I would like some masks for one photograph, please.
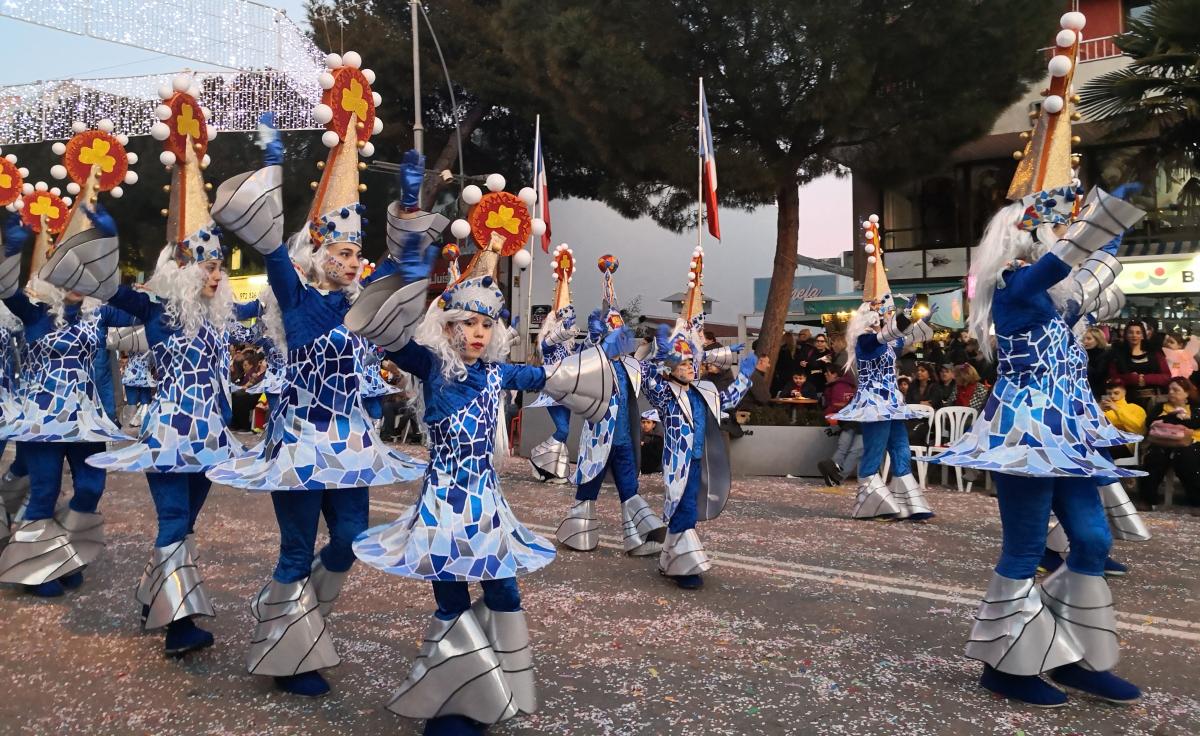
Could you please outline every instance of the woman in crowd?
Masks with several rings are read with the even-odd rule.
[[[1167,401],[1154,409],[1148,416],[1147,425],[1149,447],[1142,460],[1147,475],[1139,480],[1139,492],[1144,502],[1152,504],[1160,502],[1159,488],[1168,469],[1173,470],[1186,491],[1189,505],[1200,505],[1200,441],[1200,393],[1189,379],[1176,377],[1170,380],[1167,387]],[[1159,437],[1159,431],[1154,427],[1158,423],[1182,427],[1192,432],[1172,430],[1179,438]]]
[[[915,378],[911,383],[905,396],[906,404],[919,404],[931,407],[936,410],[943,405],[943,397],[940,384],[934,378],[934,367],[928,363],[919,363],[916,368]]]
[[[961,364],[955,367],[954,372],[956,391],[954,404],[980,410],[986,402],[990,392],[989,387],[983,383],[976,369],[971,364]]]
[[[1094,396],[1098,398],[1105,395],[1110,379],[1110,370],[1111,356],[1109,344],[1103,330],[1097,327],[1088,327],[1082,337],[1082,343],[1087,353],[1088,359],[1088,381]]]
[[[810,395],[814,397],[821,395],[825,387],[824,366],[833,364],[834,354],[830,348],[827,335],[819,334],[814,337],[812,342],[813,348],[808,357],[800,363],[807,378]]]
[[[947,364],[940,364],[937,369],[938,387],[941,394],[943,405],[953,405],[957,399],[958,390],[954,375],[954,366]]]
[[[1170,370],[1165,356],[1161,350],[1153,350],[1146,342],[1146,331],[1142,323],[1134,321],[1127,324],[1124,331],[1124,343],[1113,347],[1111,358],[1110,376],[1121,380],[1125,385],[1130,395],[1136,402],[1144,403],[1151,399],[1157,389],[1164,389],[1171,378]]]

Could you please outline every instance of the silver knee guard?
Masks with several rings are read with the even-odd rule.
[[[491,644],[512,695],[512,703],[522,715],[535,712],[537,708],[537,695],[529,633],[524,611],[508,612],[493,611],[487,607],[483,600],[479,599],[471,606],[477,621]]]
[[[338,665],[340,661],[320,610],[315,588],[309,577],[298,581],[286,584],[273,580],[261,591],[252,604],[252,611],[257,622],[247,659],[248,671],[255,675],[288,676]]]
[[[1108,671],[1115,666],[1119,658],[1119,647],[1112,596],[1106,580],[1102,575],[1085,575],[1069,570],[1064,564],[1042,582],[1042,595],[1046,606],[1056,617],[1059,625],[1075,642],[1082,656],[1079,664],[1096,671]]]
[[[1103,485],[1099,489],[1101,500],[1109,520],[1114,538],[1127,541],[1148,541],[1152,536],[1120,482]]]
[[[59,510],[55,518],[22,522],[11,535],[9,543],[0,554],[0,582],[38,585],[70,574],[93,562],[104,549],[103,518],[98,514],[76,512],[68,508]]]
[[[326,569],[319,555],[314,559],[310,575],[310,580],[315,590],[319,605],[319,609],[322,617],[326,617],[330,615],[334,603],[339,596],[343,585],[350,571],[332,572]]]
[[[1001,672],[1017,675],[1036,675],[1080,660],[1083,655],[1074,639],[1060,623],[1051,609],[1044,604],[1040,590],[1032,578],[1015,580],[994,573],[986,594],[977,611],[966,650],[967,657],[985,662]]]
[[[441,716],[460,715],[484,724],[494,724],[514,717],[519,711],[498,657],[488,637],[471,609],[448,621],[432,616],[423,642],[409,674],[386,707],[401,716],[417,719],[430,719]]]
[[[889,490],[898,509],[897,518],[904,519],[916,514],[929,514],[933,513],[917,480],[913,473],[904,476],[894,477],[890,483]]]
[[[640,495],[635,494],[620,505],[623,522],[623,545],[626,553],[635,556],[646,556],[659,553],[666,536],[666,526],[658,515],[653,512],[645,500]]]
[[[853,518],[872,518],[882,516],[896,515],[900,514],[900,509],[884,482],[882,477],[876,473],[860,483],[857,493],[856,502],[853,513]]]
[[[530,460],[535,469],[535,480],[545,480],[547,475],[554,479],[566,479],[569,473],[569,460],[565,443],[560,442],[551,437],[534,447],[531,453]]]
[[[575,501],[567,516],[560,524],[556,533],[557,540],[566,547],[579,551],[592,551],[598,546],[599,538],[598,530],[599,526],[595,513],[595,501],[591,500]]]
[[[161,628],[175,621],[194,616],[214,616],[215,612],[209,599],[189,544],[186,540],[154,549],[139,584],[136,597],[141,604],[150,607],[142,626],[147,630]]]
[[[676,534],[668,533],[659,558],[659,571],[668,576],[699,575],[711,569],[712,564],[706,553],[695,529],[691,529]]]

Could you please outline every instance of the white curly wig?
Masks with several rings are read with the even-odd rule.
[[[181,267],[175,260],[175,247],[169,244],[160,251],[154,272],[145,284],[145,289],[159,297],[164,303],[166,325],[180,329],[188,336],[194,336],[206,321],[219,331],[227,329],[233,321],[233,297],[228,278],[222,278],[214,296],[209,299],[201,295],[208,275],[197,262]]]
[[[435,300],[430,306],[421,322],[418,324],[414,337],[417,342],[431,350],[439,360],[443,377],[449,381],[462,381],[468,374],[460,353],[447,334],[447,328],[454,329],[455,325],[478,315],[467,310],[443,310]],[[502,362],[507,359],[511,343],[511,335],[506,325],[501,320],[494,320],[491,338],[480,359],[486,362]]]
[[[54,318],[55,327],[60,328],[65,325],[64,308],[66,304],[66,290],[53,285],[34,274],[29,279],[25,288],[26,292],[31,299],[46,306],[49,312]],[[93,316],[96,310],[101,306],[101,302],[91,297],[85,297],[81,305],[82,315],[86,318]]]
[[[856,353],[858,338],[869,330],[873,331],[880,324],[881,316],[873,305],[865,301],[853,314],[846,327],[845,336],[847,355],[846,372],[857,373]]]

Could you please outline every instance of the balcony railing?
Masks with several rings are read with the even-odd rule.
[[[1091,39],[1085,39],[1080,45],[1078,58],[1079,62],[1085,62],[1118,57],[1124,55],[1115,43],[1116,36],[1104,36]],[[1048,60],[1057,53],[1058,49],[1054,47],[1047,47],[1039,50]]]

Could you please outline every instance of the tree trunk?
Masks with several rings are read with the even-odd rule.
[[[437,178],[432,186],[425,187],[423,191],[423,201],[420,206],[427,211],[432,207],[437,195],[448,184],[439,177],[442,171],[453,167],[459,156],[458,138],[467,139],[479,125],[485,114],[492,107],[481,101],[471,107],[458,125],[459,137],[451,133],[437,158],[429,169],[434,172]]]
[[[757,355],[769,357],[771,361],[768,382],[773,378],[791,299],[797,262],[796,258],[798,238],[798,186],[794,176],[787,175],[778,183],[776,196],[778,208],[776,249],[770,286],[764,311]]]

